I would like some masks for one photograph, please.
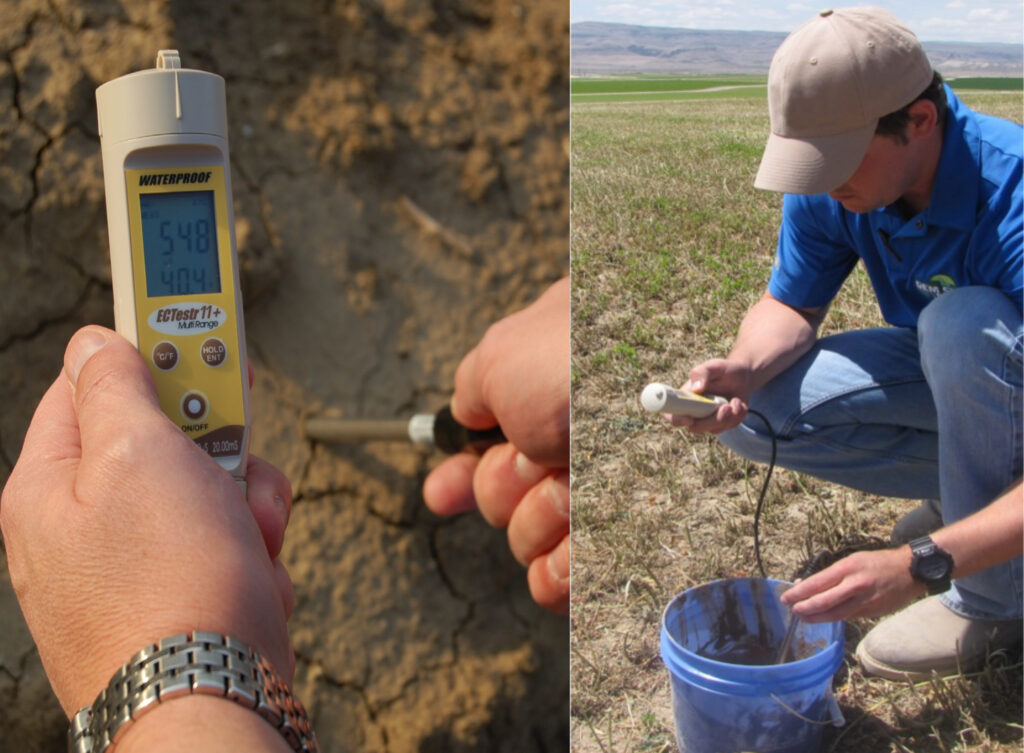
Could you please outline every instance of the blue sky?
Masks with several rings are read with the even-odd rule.
[[[708,29],[777,31],[788,32],[828,5],[826,0],[819,0],[820,5],[788,0],[570,0],[571,22],[598,21],[654,26]],[[1018,0],[874,0],[871,4],[886,8],[902,19],[922,41],[1021,42],[1024,35],[1024,3]],[[834,6],[860,4],[853,2]]]

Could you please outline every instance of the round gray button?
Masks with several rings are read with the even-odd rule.
[[[208,402],[206,396],[198,391],[190,391],[184,395],[181,401],[181,411],[184,417],[190,421],[196,422],[201,420],[207,415],[208,409]]]

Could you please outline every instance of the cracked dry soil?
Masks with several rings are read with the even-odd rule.
[[[378,444],[351,447],[312,445],[299,433],[302,412],[330,407],[352,417],[394,417],[436,409],[447,401],[458,361],[493,321],[528,303],[568,269],[568,4],[531,0],[341,0],[218,2],[175,0],[6,0],[0,7],[0,369],[6,397],[0,416],[0,484],[10,475],[35,404],[58,373],[67,338],[84,323],[113,324],[100,153],[93,90],[105,80],[153,65],[156,49],[177,47],[185,66],[217,72],[226,77],[237,225],[250,353],[258,374],[253,394],[253,451],[284,469],[294,485],[295,501],[284,557],[295,583],[298,604],[290,625],[298,659],[296,685],[326,751],[555,751],[568,749],[568,623],[534,605],[503,537],[473,515],[442,521],[424,509],[420,481],[438,458],[406,445]],[[0,751],[63,751],[66,721],[51,692],[0,561]]]

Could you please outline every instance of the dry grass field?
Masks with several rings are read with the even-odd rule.
[[[691,366],[727,351],[743,314],[764,289],[773,259],[781,197],[752,187],[768,124],[764,100],[740,98],[660,103],[574,104],[572,111],[573,435],[572,749],[580,753],[666,752],[675,750],[668,675],[657,653],[661,612],[672,596],[689,587],[720,577],[754,575],[753,512],[765,468],[748,464],[707,438],[695,437],[643,412],[637,396],[648,381],[682,384]],[[866,678],[852,660],[852,650],[874,621],[858,619],[847,624],[847,657],[835,680],[835,692],[847,725],[826,730],[822,751],[852,753],[948,753],[1021,751],[1021,656],[994,656],[986,672],[918,685]],[[856,533],[887,538],[895,520],[917,502],[868,496],[791,472],[775,472],[760,530],[767,574],[787,579],[810,555]],[[826,321],[824,333],[881,324],[867,278],[859,268],[847,283]],[[963,99],[978,109],[1020,121],[1022,96],[1018,93],[966,93]]]

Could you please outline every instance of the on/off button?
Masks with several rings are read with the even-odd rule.
[[[207,416],[209,404],[205,395],[199,391],[193,390],[185,394],[182,399],[180,406],[182,414],[187,420],[194,422],[200,421]]]

